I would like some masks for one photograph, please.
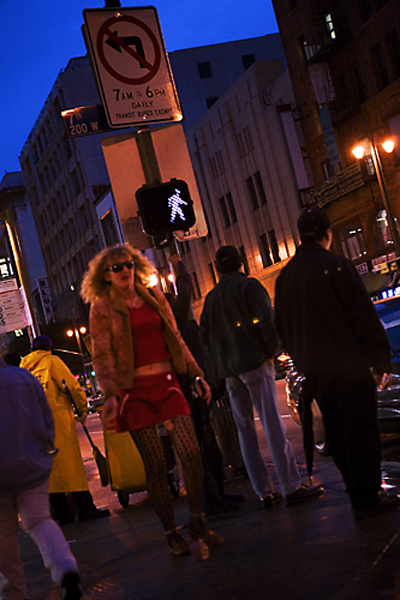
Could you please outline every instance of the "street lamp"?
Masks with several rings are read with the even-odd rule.
[[[366,139],[364,143],[358,144],[352,149],[352,154],[359,160],[363,158],[365,154],[365,146],[367,146],[371,155],[382,199],[387,216],[389,229],[392,237],[396,258],[400,256],[400,236],[396,219],[394,217],[387,192],[383,169],[381,159],[378,148],[374,140],[373,136]],[[394,149],[395,145],[393,139],[386,139],[381,145],[386,153],[391,153]]]
[[[87,328],[84,326],[80,326],[79,329],[75,327],[70,329],[66,331],[66,335],[69,337],[73,337],[75,335],[80,353],[83,359],[84,354],[83,349],[81,338],[80,336],[85,334],[87,332]]]
[[[85,379],[86,371],[86,367],[84,358],[85,354],[83,351],[83,347],[81,337],[83,335],[87,332],[87,328],[84,326],[80,326],[79,329],[77,327],[71,328],[66,331],[66,335],[71,338],[75,335],[83,368],[83,376]]]

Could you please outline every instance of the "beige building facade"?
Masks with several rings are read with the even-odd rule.
[[[181,243],[180,248],[183,259],[192,276],[194,313],[199,316],[206,296],[218,279],[214,263],[215,252],[221,245],[235,245],[242,255],[246,272],[251,276],[259,279],[273,298],[276,277],[286,262],[295,252],[298,242],[296,223],[301,210],[300,191],[310,187],[307,165],[300,150],[301,136],[289,75],[280,59],[254,63],[188,132],[186,136],[208,225],[209,232],[206,238]]]

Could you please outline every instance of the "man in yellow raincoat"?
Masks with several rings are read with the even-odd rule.
[[[88,412],[86,396],[83,390],[63,361],[57,356],[52,354],[53,342],[48,336],[40,335],[32,341],[32,352],[22,359],[20,366],[31,372],[40,382],[44,390],[53,415],[55,427],[55,437],[54,446],[59,450],[54,459],[50,479],[50,503],[54,517],[60,525],[66,524],[74,520],[83,521],[109,516],[108,509],[101,510],[96,508],[89,490],[87,478],[79,445],[74,412],[62,382],[64,380],[70,391],[78,409],[82,415],[79,420],[84,423]],[[73,501],[73,507],[69,504],[67,494],[71,494]]]

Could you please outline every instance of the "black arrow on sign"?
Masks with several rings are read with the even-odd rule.
[[[146,60],[144,52],[143,45],[141,39],[137,36],[127,36],[125,37],[119,37],[119,39],[123,41],[126,45],[130,46],[134,46],[136,53],[140,56],[145,60]],[[122,54],[122,50],[120,45],[110,38],[109,37],[105,43],[118,52]],[[114,35],[118,37],[117,31],[113,31]],[[140,64],[140,68],[145,68],[141,62]]]

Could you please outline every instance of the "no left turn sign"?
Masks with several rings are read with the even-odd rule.
[[[85,26],[85,41],[91,58],[101,97],[110,126],[117,127],[164,121],[179,121],[183,118],[162,36],[157,13],[155,7],[99,9],[88,9],[83,11]]]
[[[106,70],[116,79],[124,83],[131,85],[138,85],[150,81],[156,74],[159,68],[161,59],[161,51],[158,40],[151,29],[143,22],[133,17],[124,15],[122,18],[117,17],[113,17],[107,20],[101,27],[97,36],[97,51],[101,62]],[[140,53],[136,47],[138,42],[130,44],[128,42],[140,39],[140,36],[131,36],[128,38],[118,37],[117,33],[113,31],[112,27],[117,23],[120,25],[125,22],[130,23],[136,26],[136,28],[143,31],[142,37],[148,37],[151,43],[154,54],[153,64],[147,61],[143,52]],[[107,43],[122,55],[125,52],[132,57],[130,61],[128,56],[120,63],[131,63],[133,68],[135,62],[148,73],[138,78],[127,77],[115,70],[108,62],[104,50]],[[115,46],[111,46],[112,42]]]

